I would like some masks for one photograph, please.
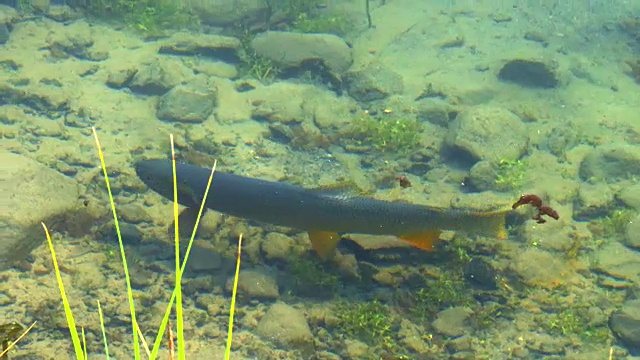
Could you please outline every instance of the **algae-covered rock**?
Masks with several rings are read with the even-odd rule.
[[[496,162],[518,160],[525,152],[529,143],[529,139],[526,128],[518,116],[505,109],[491,106],[476,106],[461,111],[449,126],[449,133],[447,137],[447,142],[452,148],[465,154],[475,160],[488,160]]]
[[[612,313],[609,322],[610,327],[614,334],[619,338],[634,351],[640,351],[640,299],[633,300],[629,300],[623,304],[622,308]]]
[[[166,93],[174,87],[186,81],[191,77],[187,68],[178,60],[161,57],[156,57],[143,64],[128,86],[135,92],[146,95],[161,95]]]
[[[366,102],[384,99],[391,95],[402,93],[404,88],[402,77],[397,73],[391,69],[381,64],[374,64],[363,69],[347,73],[344,79],[349,95],[355,99],[362,102]]]
[[[314,61],[319,61],[331,71],[339,74],[347,70],[351,65],[353,61],[351,49],[343,39],[334,35],[326,34],[308,34],[272,31],[260,34],[255,37],[251,43],[251,47],[255,51],[256,55],[269,59],[277,66],[283,69],[293,68],[302,66],[306,63]]]
[[[256,270],[243,270],[239,272],[238,281],[238,295],[244,298],[257,299],[275,299],[279,297],[279,291],[278,286],[274,278],[267,274]],[[231,291],[233,287],[233,278],[229,278],[226,284],[226,290]]]
[[[195,56],[202,56],[231,63],[235,63],[239,62],[239,57],[238,52],[241,46],[240,42],[237,38],[210,34],[196,34],[184,32],[180,32],[173,35],[162,43],[158,52],[160,53]]]
[[[294,348],[309,349],[312,345],[313,337],[308,324],[302,312],[282,302],[278,302],[272,305],[258,324],[256,331],[258,335],[278,345],[289,348]]]
[[[40,222],[45,222],[52,231],[64,231],[67,227],[67,223],[73,220],[74,215],[80,203],[78,184],[72,179],[31,159],[15,154],[0,154],[0,184],[2,184],[2,206],[0,206],[0,269],[5,269],[22,260],[35,248],[45,242],[44,232]]]
[[[608,144],[595,148],[589,152],[580,165],[579,175],[585,181],[590,180],[610,183],[633,178],[640,176],[640,146],[621,144]]]
[[[157,108],[157,115],[161,120],[195,123],[199,123],[205,121],[211,114],[216,104],[216,91],[212,88],[206,88],[189,85],[181,85],[174,88],[160,98]]]
[[[284,234],[275,232],[271,232],[265,238],[261,245],[261,249],[265,255],[266,258],[270,260],[286,260],[290,253],[292,248],[295,243],[294,239]]]

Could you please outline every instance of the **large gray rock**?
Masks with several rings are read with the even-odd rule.
[[[621,309],[612,313],[609,321],[609,325],[613,333],[618,337],[633,351],[640,351],[640,299],[635,299],[624,303]]]
[[[640,176],[640,146],[629,145],[625,144],[608,144],[596,148],[590,151],[580,165],[579,174],[583,180],[602,181],[609,183],[634,178]]]
[[[197,123],[202,122],[210,116],[216,104],[217,98],[217,92],[214,88],[203,86],[190,85],[177,86],[161,97],[157,107],[157,115],[161,120]]]
[[[618,283],[618,286],[628,286],[634,284],[637,286],[640,282],[640,252],[631,249],[618,242],[610,242],[594,252],[592,270],[598,273],[608,275]]]
[[[65,27],[63,31],[57,31],[52,33],[48,40],[50,50],[53,57],[64,58],[71,56],[75,57],[79,59],[95,61],[101,61],[106,60],[109,56],[108,52],[94,48],[94,28],[87,23],[81,21]]]
[[[270,31],[257,35],[250,44],[256,55],[269,59],[277,66],[283,69],[295,68],[301,66],[310,61],[320,61],[331,71],[338,74],[345,72],[351,65],[353,61],[351,49],[342,38],[328,34],[307,34],[287,32]]]
[[[446,336],[455,337],[462,335],[470,330],[468,323],[469,318],[473,312],[473,311],[465,307],[453,307],[440,311],[437,316],[437,319],[433,321],[432,325],[437,332]]]
[[[295,348],[310,349],[313,341],[313,336],[310,330],[307,322],[302,312],[282,302],[277,302],[270,307],[258,324],[256,331],[258,335],[273,342],[278,345],[289,348]]]
[[[290,256],[291,250],[295,242],[292,238],[284,234],[275,232],[271,232],[265,238],[261,245],[261,249],[265,255],[266,258],[270,260],[286,260]]]
[[[128,86],[135,92],[146,95],[162,95],[166,93],[174,87],[182,83],[187,82],[193,75],[180,61],[163,57],[156,57],[144,63],[134,77]]]
[[[383,99],[391,95],[402,93],[404,88],[402,78],[399,74],[385,66],[380,64],[373,64],[361,70],[350,72],[345,75],[344,79],[349,95],[357,101],[365,102],[379,100]]]
[[[244,298],[257,299],[275,299],[279,297],[279,291],[278,286],[274,278],[269,275],[259,271],[253,270],[241,270],[238,277],[238,295]],[[233,278],[229,278],[226,284],[227,291],[231,291],[233,287]]]
[[[0,269],[4,269],[22,260],[35,248],[45,242],[45,235],[40,223],[44,222],[53,231],[63,231],[72,220],[79,207],[79,188],[77,183],[72,179],[31,159],[15,154],[6,153],[0,155],[0,229]]]
[[[588,220],[604,216],[614,206],[614,193],[608,184],[602,183],[593,184],[583,183],[579,185],[578,194],[578,198],[574,207],[573,218],[577,220]]]
[[[525,127],[518,116],[503,108],[482,105],[469,108],[460,112],[449,126],[449,132],[447,138],[448,145],[455,149],[464,153],[476,160],[487,160],[495,162],[504,161],[514,161],[520,158],[525,152],[530,141]]]

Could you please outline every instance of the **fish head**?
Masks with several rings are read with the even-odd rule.
[[[157,193],[168,199],[173,200],[174,196],[174,185],[173,170],[171,160],[143,160],[136,163],[135,168],[137,176],[151,189]],[[177,184],[178,199],[180,204],[190,207],[198,206],[198,202],[194,200],[194,196],[193,191],[189,185],[183,181],[178,181]]]

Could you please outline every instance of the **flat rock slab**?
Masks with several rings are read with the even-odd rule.
[[[0,155],[0,224],[0,269],[6,269],[16,262],[23,260],[31,251],[45,241],[45,236],[40,222],[44,222],[49,226],[53,228],[64,226],[64,219],[71,219],[78,208],[79,186],[74,180],[29,158],[15,154],[6,153]]]
[[[255,51],[257,55],[270,59],[274,64],[283,69],[287,69],[302,66],[306,62],[317,60],[321,61],[329,69],[334,72],[339,74],[345,72],[351,65],[353,61],[351,50],[348,44],[342,39],[334,35],[328,34],[305,34],[289,32],[270,31],[257,35],[251,43],[251,47]]]
[[[615,279],[627,281],[636,285],[640,284],[640,252],[628,248],[617,242],[612,242],[605,245],[594,253],[595,259],[593,270],[606,274]]]

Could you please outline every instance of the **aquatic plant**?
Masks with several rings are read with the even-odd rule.
[[[238,70],[240,77],[252,77],[264,83],[269,83],[274,81],[282,70],[270,59],[259,55],[252,49],[251,42],[255,36],[247,26],[241,23],[237,23],[233,29],[233,35],[240,40],[240,46],[241,50],[239,53],[240,65],[238,66]]]
[[[628,224],[636,214],[635,212],[629,209],[617,209],[612,211],[605,217],[592,220],[589,225],[591,231],[606,238],[617,237],[623,235]]]
[[[256,54],[252,49],[246,48],[240,54],[240,59],[241,63],[238,70],[241,76],[248,76],[256,79],[264,83],[269,83],[273,82],[281,71],[277,65],[270,59]]]
[[[175,286],[158,330],[152,350],[148,348],[142,332],[138,325],[128,266],[117,215],[108,175],[102,150],[95,128],[92,128],[104,176],[115,225],[126,284],[131,320],[134,354],[136,360],[141,359],[141,340],[149,359],[155,359],[163,342],[171,313],[175,303],[176,327],[175,340],[178,359],[184,360],[186,355],[185,348],[185,339],[183,330],[182,295],[182,277],[192,246],[195,235],[204,207],[204,201],[202,202],[190,240],[182,262],[180,254],[177,189],[176,184],[175,155],[173,137],[171,137],[171,151],[172,155],[174,192],[175,268]],[[86,340],[84,334],[84,328],[81,328],[80,337],[66,293],[52,240],[48,228],[42,223],[51,255],[57,282],[59,287],[65,315],[73,344],[76,360],[83,360],[87,358]],[[233,323],[241,252],[242,238],[241,234],[238,244],[238,255],[230,309],[228,333],[225,355],[225,359],[229,359],[233,332]],[[109,352],[102,310],[98,300],[97,304],[106,357],[109,358]],[[169,325],[169,348],[173,360],[174,342],[174,335]],[[214,171],[215,171],[215,162],[203,197],[206,199]]]
[[[358,339],[370,344],[377,343],[382,340],[390,337],[393,328],[394,322],[387,307],[379,301],[375,300],[370,302],[344,303],[338,305],[337,312],[339,320],[338,327],[346,336]]]
[[[347,34],[352,27],[352,23],[348,17],[343,13],[327,14],[324,13],[313,15],[306,13],[301,13],[293,22],[290,29],[291,31],[305,33],[319,33],[332,34],[340,36]]]
[[[117,0],[113,1],[105,0],[95,0],[87,2],[87,10],[90,15],[103,19],[121,21],[127,26],[147,34],[156,35],[167,29],[174,29],[196,24],[197,20],[185,3],[179,0]]]
[[[433,316],[433,314],[439,311],[444,307],[453,306],[462,306],[469,305],[472,301],[471,294],[465,291],[466,287],[462,275],[446,272],[444,272],[434,279],[426,279],[423,286],[417,291],[404,294],[408,298],[402,302],[408,307],[409,313],[416,318],[425,320]]]
[[[550,314],[540,320],[540,325],[550,334],[566,336],[577,336],[584,341],[599,343],[604,343],[609,338],[610,334],[606,325],[595,326],[590,324],[591,317],[589,315],[586,308],[573,308],[566,309],[556,313]]]
[[[527,166],[525,161],[521,160],[507,160],[503,159],[498,162],[496,169],[496,175],[495,184],[498,190],[503,191],[511,191],[520,188],[524,183],[525,176],[527,171]]]
[[[404,116],[382,113],[384,114],[373,116],[367,114],[355,117],[352,124],[351,133],[363,142],[381,151],[406,151],[415,148],[419,143],[419,134],[422,130],[421,126],[415,118],[411,116]]]
[[[292,277],[292,289],[295,294],[302,296],[310,296],[318,298],[330,298],[334,296],[339,284],[339,277],[335,274],[328,272],[317,260],[307,257],[294,256],[289,259],[288,264],[288,272]]]
[[[315,9],[318,5],[317,1],[313,0],[266,0],[270,3],[273,4],[273,8],[283,10],[287,15],[289,19],[296,19],[300,14],[307,13]]]

